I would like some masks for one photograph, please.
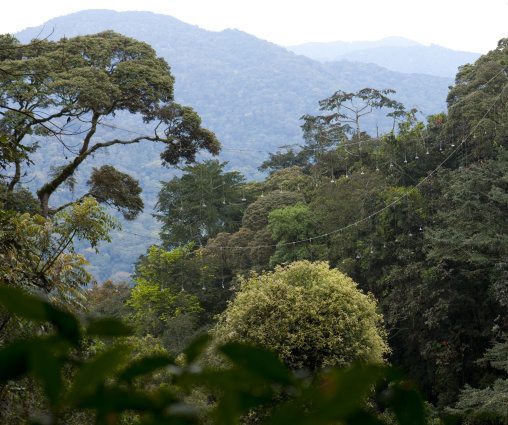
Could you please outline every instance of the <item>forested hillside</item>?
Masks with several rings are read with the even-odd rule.
[[[279,146],[302,143],[301,115],[317,112],[317,102],[338,89],[353,91],[367,87],[390,88],[396,91],[395,97],[407,106],[419,108],[425,115],[442,111],[445,106],[444,98],[452,79],[421,75],[411,75],[392,72],[373,64],[363,64],[344,61],[324,64],[290,53],[285,49],[236,30],[213,32],[183,23],[172,17],[145,12],[119,12],[100,10],[90,10],[51,20],[43,26],[25,30],[16,35],[22,42],[28,42],[32,37],[49,35],[50,39],[95,33],[108,29],[147,42],[170,64],[172,73],[175,77],[175,96],[178,102],[193,106],[203,120],[203,126],[214,132],[223,146],[219,159],[228,162],[227,169],[240,172],[248,179],[260,180],[265,176],[256,169]],[[101,245],[99,255],[89,251],[87,258],[92,262],[94,274],[102,281],[112,277],[116,281],[126,278],[133,270],[132,265],[136,258],[152,244],[157,242],[157,228],[151,217],[160,181],[168,181],[174,175],[173,171],[161,167],[157,148],[141,144],[117,150],[114,146],[105,153],[98,152],[93,161],[86,161],[76,174],[76,193],[83,192],[85,183],[93,167],[110,164],[140,180],[143,188],[142,198],[147,208],[134,223],[124,223],[124,232],[115,235],[112,244]],[[30,172],[31,178],[24,180],[32,189],[43,183],[51,166],[63,164],[69,155],[63,151],[59,143],[52,144],[45,141],[36,154],[35,169]],[[139,118],[120,112],[115,117],[102,122],[97,131],[103,140],[113,136],[121,138],[137,134],[143,126]],[[392,124],[381,115],[375,113],[367,117],[365,128],[371,134],[388,131]],[[55,200],[66,202],[71,200],[72,192],[61,190],[53,196]]]
[[[21,41],[27,42],[42,31],[53,39],[100,32],[109,29],[148,43],[170,63],[175,80],[175,93],[181,103],[192,105],[202,118],[205,126],[215,132],[225,147],[270,151],[279,146],[296,143],[301,140],[300,118],[303,114],[316,111],[317,102],[338,88],[350,91],[372,86],[395,89],[398,100],[411,107],[416,106],[426,115],[441,111],[444,107],[443,99],[452,79],[420,75],[416,76],[394,73],[373,64],[355,64],[347,62],[324,64],[293,54],[281,47],[237,30],[214,32],[183,23],[172,17],[145,12],[119,12],[100,10],[90,10],[51,20],[40,27],[32,28],[15,34]],[[224,150],[224,159],[230,161],[232,167],[250,177],[261,177],[256,172],[256,166],[248,166],[253,153],[234,152],[231,156]],[[375,131],[377,123],[383,132],[388,128],[379,116],[369,122],[369,130]],[[255,156],[260,163],[266,156],[265,152]]]
[[[145,42],[108,30],[96,34],[23,43],[8,34],[0,37],[0,418],[3,423],[37,424],[261,424],[502,424],[508,423],[507,392],[508,178],[508,67],[508,38],[474,63],[462,66],[443,101],[447,107],[423,118],[417,108],[403,103],[393,87],[374,87],[368,75],[347,75],[344,62],[330,63],[326,69],[343,81],[361,81],[359,88],[335,87],[299,116],[301,141],[269,152],[259,167],[266,177],[255,179],[223,161],[213,124],[179,99],[169,62]],[[134,276],[127,282],[93,282],[105,268],[110,277],[112,257],[90,267],[85,256],[109,246],[122,261],[115,277],[128,276],[123,267],[134,267]],[[234,57],[244,64],[254,53],[255,38],[228,30],[215,35],[236,47]],[[135,226],[153,229],[151,234],[117,233],[120,243],[108,245],[122,224],[110,212]],[[271,44],[252,67],[260,70],[280,48]],[[136,238],[158,236],[159,243],[147,247]],[[155,215],[148,212],[142,192],[148,193]],[[312,61],[285,53],[295,65]],[[155,185],[149,177],[160,172],[162,182]],[[383,116],[384,132],[372,131]],[[235,147],[246,156],[249,144]],[[404,76],[384,71],[388,79]],[[129,265],[127,258],[141,252]],[[113,22],[115,13],[104,12]]]
[[[163,251],[174,252],[176,246],[199,246],[194,258],[208,274],[186,274],[185,287],[205,303],[214,287],[220,294],[224,286],[236,288],[238,278],[300,261],[325,261],[354,279],[362,290],[374,294],[383,313],[391,351],[390,361],[403,367],[421,386],[427,399],[444,412],[470,415],[471,423],[485,423],[482,415],[506,418],[504,408],[488,402],[506,396],[503,370],[505,366],[505,302],[507,249],[506,214],[508,203],[506,136],[506,40],[502,40],[497,49],[461,69],[447,97],[447,113],[434,114],[421,121],[413,110],[404,109],[389,90],[366,89],[355,92],[338,91],[319,102],[321,113],[304,116],[304,144],[272,154],[262,167],[271,173],[264,181],[223,186],[229,174],[217,172],[218,162],[208,161],[185,169],[185,174],[163,186],[157,203],[161,212]],[[377,138],[363,131],[370,110],[378,110],[395,120],[397,131]],[[273,346],[247,327],[240,327],[239,335]],[[142,273],[159,262],[148,254],[136,268]],[[156,280],[142,280],[141,292],[158,286]],[[231,207],[245,204],[243,216],[232,212]],[[226,320],[237,320],[235,313]]]

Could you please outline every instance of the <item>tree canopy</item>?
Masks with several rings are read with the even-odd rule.
[[[274,271],[252,276],[242,280],[240,289],[234,300],[221,316],[214,332],[219,341],[239,340],[269,347],[277,352],[281,361],[293,369],[303,368],[317,370],[329,365],[348,365],[354,362],[373,363],[382,363],[383,357],[388,351],[382,324],[382,317],[376,311],[376,304],[374,298],[361,292],[352,280],[337,270],[331,268],[324,262],[299,261],[285,267],[277,266]]]
[[[166,247],[171,247],[192,242],[201,244],[214,237],[221,231],[234,231],[238,229],[247,201],[242,185],[244,178],[239,172],[224,172],[225,163],[221,163],[216,160],[208,160],[201,163],[186,166],[181,170],[185,173],[180,177],[174,177],[170,182],[162,182],[162,188],[159,193],[158,198],[156,219],[163,223],[161,237]]]
[[[56,137],[66,151],[67,162],[37,192],[44,217],[49,215],[49,198],[64,182],[72,176],[81,163],[101,149],[114,145],[126,145],[146,141],[163,143],[165,147],[160,156],[164,164],[177,165],[181,159],[193,163],[197,151],[204,149],[213,154],[218,154],[220,145],[213,133],[201,127],[201,120],[192,108],[175,104],[173,90],[174,80],[168,64],[147,44],[110,31],[97,34],[75,37],[58,41],[36,40],[22,47],[17,40],[9,36],[2,36],[3,56],[0,65],[0,118],[2,133],[9,141],[2,144],[2,163],[6,158],[15,171],[8,184],[9,191],[20,181],[22,161],[30,161],[29,150],[36,149],[36,145],[27,146],[29,135]],[[95,140],[94,136],[105,118],[113,117],[122,111],[141,115],[145,123],[152,123],[151,132],[128,139]],[[125,214],[128,219],[140,212],[139,190],[134,180],[120,188],[136,207]],[[125,208],[125,201],[97,193],[98,186],[90,193],[102,201],[108,200],[121,209]],[[113,168],[106,170],[112,183],[126,179]],[[68,144],[67,137],[80,135],[79,146]]]

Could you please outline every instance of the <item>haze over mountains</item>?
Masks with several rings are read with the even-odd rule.
[[[29,28],[14,35],[21,41],[26,43],[36,36],[57,39],[111,30],[148,43],[170,64],[175,80],[175,101],[193,107],[202,118],[204,127],[214,131],[223,145],[220,161],[229,161],[227,169],[239,171],[249,180],[263,178],[256,168],[279,146],[302,143],[300,116],[318,112],[318,102],[339,90],[354,91],[368,87],[380,89],[390,88],[396,90],[394,97],[410,108],[416,106],[426,115],[438,113],[446,109],[445,98],[454,78],[423,74],[425,60],[413,60],[419,74],[397,72],[373,63],[354,62],[349,59],[364,52],[388,48],[380,42],[347,44],[355,50],[342,51],[341,55],[350,55],[347,60],[321,62],[289,51],[285,48],[259,39],[240,30],[208,31],[170,17],[149,12],[118,12],[106,10],[89,10],[53,19],[38,27]],[[77,197],[93,167],[110,164],[140,180],[146,207],[144,212],[134,223],[125,223],[123,232],[114,236],[113,243],[101,247],[100,256],[88,255],[99,280],[111,278],[115,280],[125,279],[139,255],[146,253],[146,248],[157,241],[157,225],[151,216],[161,181],[169,181],[176,172],[160,166],[159,151],[157,147],[145,144],[112,149],[109,155],[101,154],[89,163],[82,164],[77,176]],[[60,145],[46,142],[34,157],[37,169],[30,174],[35,177],[31,184],[39,187],[44,182],[50,165],[61,165],[65,160]],[[114,121],[101,128],[97,135],[101,137],[126,137],[140,131],[141,119],[120,113]],[[370,133],[389,131],[392,122],[383,119],[382,113],[368,116],[364,126]],[[415,52],[424,47],[403,39],[396,39],[399,49],[408,48]],[[73,195],[61,192],[54,200],[67,202]],[[316,46],[314,50],[319,55],[331,46]],[[454,51],[442,50],[447,54]]]
[[[203,119],[203,124],[215,132],[225,147],[270,151],[279,146],[301,142],[300,117],[304,114],[317,112],[318,101],[329,96],[337,90],[354,91],[367,87],[393,89],[397,91],[396,98],[410,108],[416,105],[426,115],[444,111],[446,93],[453,79],[426,75],[403,74],[391,71],[377,65],[344,61],[323,63],[293,53],[282,47],[237,30],[214,32],[190,25],[168,16],[145,12],[117,12],[105,10],[89,10],[50,20],[42,26],[25,30],[15,35],[24,43],[36,36],[44,36],[54,30],[50,37],[54,39],[98,32],[110,29],[148,43],[168,61],[176,78],[175,95],[177,101],[194,107]],[[377,125],[386,132],[392,125],[373,115],[367,125],[370,131],[375,131]],[[240,160],[236,165],[240,171],[256,177],[256,165],[245,167]],[[261,161],[267,154],[257,155],[256,161]],[[234,158],[242,157],[235,153]]]
[[[427,46],[402,37],[389,37],[378,41],[344,42],[340,41],[324,43],[315,42],[286,47],[289,51],[323,62],[347,60],[356,62],[373,63],[394,71],[406,73],[421,73],[445,77],[454,77],[459,66],[469,63],[473,63],[480,57],[480,53],[457,51],[436,45]]]

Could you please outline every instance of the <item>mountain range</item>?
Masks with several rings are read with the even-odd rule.
[[[366,87],[395,89],[397,93],[394,97],[410,108],[416,106],[426,115],[440,112],[445,109],[445,99],[448,88],[454,79],[429,75],[394,72],[372,63],[358,63],[344,60],[324,63],[290,52],[286,48],[259,39],[240,30],[209,31],[187,24],[172,17],[148,12],[118,12],[106,10],[88,10],[50,20],[41,26],[27,29],[15,34],[23,43],[34,37],[48,35],[53,39],[100,32],[109,29],[148,43],[168,61],[176,78],[175,95],[177,102],[193,106],[203,119],[204,126],[214,131],[226,148],[270,151],[279,146],[301,142],[300,117],[305,114],[317,112],[318,101],[332,95],[336,90],[355,91]],[[237,152],[226,156],[239,170],[254,178],[260,178],[256,170],[257,166],[266,156],[265,152],[258,152],[253,163],[251,153],[245,156]],[[389,124],[384,122],[381,115],[372,115],[366,125],[371,132],[378,126],[382,132],[389,129]]]
[[[286,47],[293,52],[323,62],[348,60],[353,62],[372,63],[394,71],[405,73],[418,73],[453,78],[457,71],[458,67],[467,63],[473,63],[480,57],[480,53],[457,51],[433,44],[429,46],[401,37],[389,37],[376,41],[343,42],[341,41],[322,43],[315,42]]]
[[[57,39],[111,30],[148,43],[170,64],[175,79],[175,100],[179,103],[192,106],[202,118],[204,127],[214,131],[223,145],[220,160],[229,161],[226,170],[239,171],[249,180],[265,178],[256,168],[279,146],[302,143],[300,116],[318,112],[318,101],[330,96],[337,90],[354,91],[367,87],[397,90],[394,98],[410,108],[416,106],[421,110],[424,116],[441,112],[446,109],[445,98],[454,78],[418,73],[405,73],[393,71],[374,63],[355,62],[348,60],[322,62],[290,51],[286,48],[257,38],[240,30],[209,31],[185,23],[173,17],[146,12],[118,12],[107,10],[88,10],[53,19],[40,26],[24,30],[14,35],[22,42],[27,42],[36,36]],[[151,216],[161,181],[169,181],[176,172],[160,166],[159,152],[154,146],[140,145],[113,149],[109,154],[99,154],[89,163],[84,163],[77,176],[77,196],[94,165],[110,164],[138,179],[142,187],[146,210],[135,222],[124,223],[124,231],[114,234],[113,243],[102,246],[99,255],[86,253],[99,280],[110,278],[117,280],[124,279],[133,269],[133,262],[152,244],[157,242],[157,225]],[[64,157],[58,144],[45,143],[33,158],[37,166],[29,171],[33,179],[31,185],[40,187],[51,165],[63,164]],[[142,124],[139,118],[119,113],[111,127],[103,127],[97,137],[124,137],[126,131],[137,131]],[[364,128],[371,132],[388,130],[390,126],[380,113],[368,115]],[[343,54],[353,55],[366,50],[387,48],[364,43]],[[408,41],[400,41],[398,48],[418,49],[422,47]],[[60,201],[68,201],[72,195],[60,193]]]

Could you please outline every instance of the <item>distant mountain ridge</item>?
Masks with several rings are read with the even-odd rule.
[[[185,23],[173,17],[146,12],[118,12],[107,10],[88,10],[49,20],[44,26],[42,37],[53,30],[52,39],[100,32],[109,29],[148,43],[168,61],[176,78],[175,95],[178,102],[194,107],[203,119],[204,125],[214,131],[225,146],[270,150],[282,145],[301,142],[300,117],[305,114],[317,112],[317,102],[338,90],[353,91],[368,87],[393,89],[397,91],[396,98],[409,107],[418,106],[426,115],[444,110],[446,93],[453,79],[393,73],[376,65],[347,62],[322,63],[288,52],[285,48],[259,39],[240,30],[209,31]],[[40,34],[43,26],[28,29],[15,34],[23,43]],[[378,122],[383,132],[382,118],[373,115],[369,130],[374,131]],[[256,170],[240,170],[250,174]]]
[[[396,47],[404,47],[423,46],[422,44],[406,38],[393,36],[374,41],[361,41],[347,42],[343,41],[323,42],[311,42],[303,43],[298,45],[286,46],[287,49],[301,55],[304,55],[319,61],[333,61],[338,57],[345,54],[356,51],[368,49],[372,49],[389,46]]]
[[[106,10],[89,10],[49,20],[45,25],[20,31],[15,36],[23,42],[50,34],[51,39],[96,33],[106,30],[111,30],[148,43],[168,62],[175,77],[175,101],[193,107],[202,118],[204,127],[214,131],[223,145],[220,161],[230,161],[226,169],[239,171],[249,180],[265,178],[256,169],[267,156],[267,152],[276,150],[278,146],[302,143],[300,116],[318,112],[318,101],[329,96],[338,90],[354,91],[368,87],[380,89],[390,88],[397,91],[395,98],[410,108],[416,105],[427,115],[444,111],[448,87],[454,79],[420,74],[405,74],[391,71],[377,65],[343,61],[324,63],[289,52],[286,48],[262,40],[239,30],[208,31],[169,16],[159,15],[149,12],[118,12]],[[157,242],[157,226],[151,216],[161,181],[168,181],[175,175],[175,171],[161,167],[158,148],[147,144],[111,149],[109,154],[98,154],[93,161],[83,163],[77,175],[77,195],[87,180],[92,167],[108,163],[139,180],[143,190],[142,194],[146,207],[145,212],[133,223],[124,223],[124,231],[114,233],[113,243],[101,246],[100,254],[85,253],[93,265],[91,269],[99,280],[125,278],[133,269],[133,263],[152,244]],[[44,143],[33,158],[37,168],[30,171],[34,179],[30,184],[37,188],[44,181],[50,165],[62,165],[65,161],[59,144]],[[126,131],[139,132],[142,125],[139,118],[119,113],[115,120],[100,128],[96,135],[101,138],[126,137]],[[392,125],[382,118],[382,114],[372,114],[363,128],[375,135],[377,125],[382,133]],[[70,194],[63,192],[51,198],[57,204],[70,200]]]
[[[339,61],[344,60],[367,63],[373,63],[393,71],[405,73],[421,73],[444,77],[454,77],[459,66],[469,63],[473,63],[482,55],[478,53],[457,51],[433,44],[429,47],[403,37],[389,37],[378,41],[344,42],[340,41],[332,42],[315,42],[286,47],[290,51],[322,62]]]

